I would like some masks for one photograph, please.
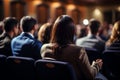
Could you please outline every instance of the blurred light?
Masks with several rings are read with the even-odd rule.
[[[58,2],[55,2],[51,4],[52,6],[52,7],[56,8],[62,5]]]
[[[120,11],[120,5],[118,8],[118,11]]]
[[[33,3],[34,5],[38,5],[42,3],[42,1],[38,0],[37,0],[33,1]]]
[[[103,21],[104,17],[102,12],[100,8],[95,8],[92,15],[92,18],[99,20],[101,23]]]
[[[88,25],[89,23],[88,19],[84,19],[83,22],[84,25]]]
[[[72,4],[68,5],[67,4],[67,8],[72,10],[76,8],[76,6]]]
[[[100,10],[96,8],[94,11],[94,13],[97,17],[98,16],[101,14]]]

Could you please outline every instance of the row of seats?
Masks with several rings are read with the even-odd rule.
[[[93,61],[100,58],[101,59],[103,60],[103,64],[102,69],[100,72],[105,75],[108,79],[109,80],[120,80],[120,50],[114,50],[116,49],[110,50],[106,50],[102,52],[104,53],[101,53],[95,49],[91,48],[85,48],[87,52],[88,58],[91,64],[92,64]]]
[[[102,57],[102,53],[101,53],[97,50],[93,48],[85,48],[86,52],[87,52],[88,58],[90,62],[90,64],[93,64],[91,63],[97,59],[101,59]]]
[[[106,77],[110,80],[120,80],[120,50],[105,50],[103,53],[102,57],[103,61],[103,68],[102,69],[104,70],[102,70]]]
[[[46,80],[50,79],[57,80],[61,80],[63,78],[66,80],[74,80],[76,79],[72,79],[76,77],[73,69],[70,64],[66,62],[62,62],[53,60],[47,60],[41,59],[36,61],[33,59],[32,58],[20,57],[11,56],[7,57],[3,55],[0,55],[0,74],[3,78],[10,78],[14,80],[17,79],[17,80],[20,79],[25,80],[23,79],[36,80],[33,78],[36,78],[40,80]],[[104,51],[102,55],[103,62],[103,66],[102,71],[109,80],[120,80],[120,51],[110,50],[106,50],[108,51]],[[97,58],[96,54],[97,56],[97,52],[96,50],[86,49],[87,51],[88,56],[90,61],[91,62],[99,57],[100,57],[99,55]],[[66,76],[70,76],[70,78],[71,79],[66,79],[69,78],[69,77]],[[58,77],[59,75],[60,77],[60,78]],[[64,70],[62,70],[63,68]],[[67,70],[68,70],[67,72],[66,70]],[[69,73],[69,71],[69,69],[70,71]],[[4,80],[6,79],[2,79]],[[61,77],[62,76],[64,77]]]
[[[47,60],[41,59],[36,61],[32,58],[25,57],[21,57],[11,56],[7,57],[4,55],[0,55],[0,75],[4,76],[3,77],[3,79],[4,80],[4,78],[10,78],[12,80],[26,80],[24,79],[31,80],[38,80],[36,79],[42,80],[46,80],[50,79],[55,80],[76,80],[76,76],[74,71],[72,67],[69,63],[65,62],[58,61],[54,60]],[[92,49],[86,48],[87,53],[91,64],[93,62],[91,61],[98,59],[96,58],[100,58],[100,54],[98,54],[98,51],[94,49]]]
[[[77,80],[76,77],[75,73],[72,66],[69,63],[65,62],[58,61],[54,60],[50,60],[40,59],[36,61],[34,59],[26,57],[21,57],[11,56],[7,57],[3,55],[0,55],[0,80],[9,80],[7,79],[14,80]]]

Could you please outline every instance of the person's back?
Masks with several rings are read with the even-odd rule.
[[[120,40],[116,40],[118,41],[114,41],[111,45],[108,46],[107,44],[105,50],[115,50],[119,51],[120,49]]]
[[[4,22],[4,31],[0,36],[0,54],[6,55],[7,56],[11,56],[12,55],[11,46],[11,42],[12,38],[18,35],[18,23],[17,19],[16,19],[13,17],[6,17],[3,22]]]
[[[110,37],[106,43],[106,50],[120,50],[120,45],[119,47],[120,43],[120,21],[119,21],[115,22],[115,23],[112,29],[112,33],[111,33]]]
[[[91,20],[89,26],[88,24],[89,31],[88,35],[82,38],[77,39],[76,42],[77,47],[78,46],[90,48],[94,48],[101,52],[103,52],[105,48],[105,41],[104,41],[98,36],[97,35],[98,30],[100,26],[100,22],[96,20]]]
[[[56,53],[49,53],[51,52],[55,52],[51,50],[53,49],[52,48],[57,45],[55,44],[47,44],[43,45],[41,53],[43,58],[46,59],[49,57],[52,58],[56,59],[56,60],[68,62],[71,64],[72,64],[73,67],[76,73],[78,80],[93,80],[95,77],[98,71],[96,69],[97,65],[93,64],[94,65],[90,65],[85,49],[80,47],[73,44],[64,45],[63,47],[60,47],[58,52]],[[99,66],[98,69],[99,71]]]
[[[21,21],[20,25],[21,25],[23,32],[18,36],[13,39],[11,44],[12,48],[13,55],[17,56],[30,57],[36,59],[36,60],[41,58],[40,54],[40,50],[42,45],[42,43],[34,38],[34,35],[33,35],[36,30],[38,29],[37,22],[35,19],[29,16],[26,16],[22,18]]]
[[[1,33],[0,40],[0,54],[2,54],[8,56],[12,55],[11,46],[10,48],[11,41],[11,37],[10,39],[9,35],[5,34],[4,32],[2,35]]]
[[[76,40],[76,45],[79,46],[87,48],[94,48],[101,52],[103,52],[105,48],[105,42],[97,38],[96,36],[92,35],[87,35],[87,36]]]
[[[75,31],[74,24],[72,18],[66,15],[61,15],[63,16],[58,17],[58,19],[56,20],[52,29],[52,32],[50,42],[49,44],[44,44],[41,49],[41,57],[44,59],[52,59],[50,58],[55,59],[61,61],[69,62],[71,65],[72,63],[72,65],[75,70],[78,80],[94,80],[96,75],[101,67],[102,65],[102,64],[101,60],[97,60],[97,62],[95,62],[91,65],[90,65],[85,49],[75,45],[74,43],[73,45],[74,41],[74,37],[73,39]],[[60,35],[63,34],[65,35]]]

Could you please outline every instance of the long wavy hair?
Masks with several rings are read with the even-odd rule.
[[[53,26],[51,36],[50,43],[57,44],[57,48],[56,46],[52,47],[52,48],[54,52],[54,56],[55,58],[60,60],[61,58],[60,57],[63,52],[62,53],[63,49],[63,48],[67,47],[69,44],[74,43],[74,40],[75,28],[72,18],[67,15],[61,15],[61,16],[57,18]]]
[[[109,39],[106,43],[107,46],[111,45],[112,43],[118,40],[120,40],[120,21],[116,21],[118,22],[115,22],[114,26],[113,26],[111,35]]]

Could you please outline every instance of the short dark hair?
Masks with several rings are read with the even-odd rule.
[[[6,32],[10,32],[14,27],[18,27],[16,25],[18,24],[18,20],[14,17],[6,17],[3,21],[4,25],[4,29]]]
[[[37,24],[37,20],[34,18],[30,16],[25,16],[21,19],[20,23],[20,27],[21,26],[23,31],[26,32],[30,32],[33,28],[34,25]]]
[[[97,33],[99,29],[100,25],[100,21],[99,21],[95,19],[91,19],[89,23],[89,26],[92,33],[93,34]]]

